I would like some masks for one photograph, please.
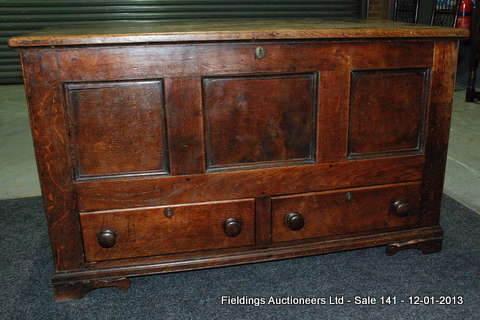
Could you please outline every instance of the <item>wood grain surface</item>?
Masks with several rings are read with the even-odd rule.
[[[80,211],[89,211],[184,203],[202,202],[212,200],[222,200],[279,195],[284,194],[329,190],[337,188],[395,183],[405,181],[414,181],[422,179],[425,162],[424,156],[420,155],[337,162],[248,170],[222,171],[222,172],[169,177],[165,176],[136,179],[121,178],[112,180],[96,181],[80,181],[75,183],[78,204]]]
[[[421,183],[415,182],[414,183],[350,189],[317,193],[310,193],[276,197],[272,197],[272,213],[273,217],[272,242],[297,240],[322,237],[341,234],[353,234],[367,231],[412,226],[419,220],[421,192]],[[299,230],[290,230],[285,222],[285,215],[293,212],[301,214],[305,221],[304,227]],[[407,201],[411,212],[405,217],[399,217],[391,210],[392,202],[398,200]]]
[[[255,20],[128,24],[111,24],[104,28],[82,25],[10,39],[10,45],[20,48],[36,156],[56,270],[54,278],[55,294],[62,299],[77,298],[92,289],[106,286],[129,287],[126,277],[272,260],[387,244],[391,254],[405,248],[417,248],[428,254],[441,249],[442,235],[439,220],[459,38],[469,34],[465,30],[377,21],[333,22],[297,19],[293,20]],[[303,229],[297,214],[286,220],[284,216],[294,212],[304,217]]]
[[[357,71],[352,73],[349,133],[349,157],[353,158],[379,156],[390,154],[423,152],[423,146],[425,119],[428,99],[429,71],[422,68],[420,69],[406,69],[363,71]]]
[[[434,65],[432,69],[431,96],[428,118],[429,120],[427,128],[427,140],[425,148],[425,153],[427,161],[424,172],[425,177],[424,182],[422,204],[423,206],[422,225],[434,225],[439,223],[440,217],[441,198],[442,198],[450,128],[451,114],[455,84],[458,53],[458,42],[446,41],[439,41],[435,44],[434,57]]]
[[[58,82],[60,67],[54,56],[44,56],[35,52],[25,52],[21,57],[28,105],[31,130],[35,152],[44,208],[48,226],[50,240],[56,271],[79,269],[84,263],[84,254],[81,239],[81,229],[78,216],[76,197],[73,184],[73,162],[70,151],[71,144],[68,132],[66,109],[63,104],[65,94],[63,88]]]
[[[314,162],[315,156],[316,74],[290,74],[284,75],[278,74],[274,76],[241,77],[223,78],[204,78],[204,101],[206,132],[206,156],[209,169],[247,166],[252,167],[258,166],[264,163],[269,166],[281,165],[287,162]]]
[[[8,42],[11,47],[30,46],[61,46],[70,45],[135,43],[158,42],[218,41],[237,40],[290,39],[323,39],[388,38],[441,37],[467,37],[469,34],[468,30],[395,22],[387,20],[355,20],[337,21],[317,19],[300,19],[236,19],[233,24],[231,20],[205,20],[169,21],[153,23],[133,23],[85,24],[73,25],[63,28],[48,29],[28,35],[13,38]]]
[[[247,199],[226,202],[218,202],[139,209],[84,213],[80,213],[84,242],[86,250],[85,254],[87,261],[109,260],[123,258],[158,255],[163,254],[246,246],[255,244],[254,211],[254,199]],[[97,241],[98,233],[104,228],[110,228],[116,231],[116,244],[110,248],[103,248]],[[241,233],[235,237],[229,237],[224,232],[224,221],[229,218],[235,218],[241,220]],[[170,209],[171,216],[165,216],[165,209]]]
[[[71,47],[61,48],[28,48],[29,55],[42,55],[46,62],[55,59],[60,66],[56,81],[67,82],[80,82],[158,79],[177,77],[196,77],[275,73],[302,73],[316,71],[346,71],[372,69],[418,68],[432,67],[434,42],[428,39],[393,41],[384,39],[376,41],[327,41],[269,42],[260,44],[239,42],[225,44],[213,43],[203,43],[175,45],[171,44],[160,45]],[[267,54],[263,59],[256,59],[255,52],[260,45]]]
[[[205,173],[204,135],[198,133],[203,133],[203,108],[201,82],[201,77],[190,77],[186,78],[169,78],[165,79],[166,110],[168,127],[170,170],[172,175],[182,175],[200,173]]]
[[[69,115],[70,133],[72,140],[73,157],[76,161],[76,177],[80,178],[151,172],[168,174],[168,159],[167,136],[165,128],[165,114],[163,81],[148,81],[105,82],[82,84],[66,84]]]

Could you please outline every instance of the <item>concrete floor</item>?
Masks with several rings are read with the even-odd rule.
[[[23,197],[36,196],[40,194],[40,190],[34,157],[34,153],[29,124],[24,89],[23,85],[4,85],[0,87],[0,180],[2,183],[0,186],[0,199],[17,198]]]
[[[480,103],[465,103],[465,91],[462,90],[455,93],[449,143],[445,182],[444,192],[466,206],[480,213]]]
[[[0,187],[0,199],[17,198],[21,197],[38,196],[40,192],[34,158],[34,154],[28,122],[28,117],[23,87],[19,85],[11,85],[7,86],[0,86],[0,175],[2,183]],[[480,133],[479,127],[480,121],[480,104],[464,102],[465,91],[457,91],[455,95],[446,176],[445,185],[445,193],[470,208],[480,213]]]

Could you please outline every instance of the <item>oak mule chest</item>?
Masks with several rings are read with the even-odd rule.
[[[40,180],[56,270],[52,280],[57,300],[78,298],[94,288],[114,286],[127,290],[133,276],[275,260],[386,244],[388,255],[409,247],[429,253],[441,250],[442,234],[439,219],[457,56],[458,38],[468,36],[464,30],[374,21],[327,22],[313,19],[299,20],[256,20],[110,24],[100,28],[82,25],[13,38],[8,43],[20,51]]]

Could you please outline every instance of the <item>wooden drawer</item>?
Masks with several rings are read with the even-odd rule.
[[[421,187],[421,182],[410,183],[360,188],[346,189],[339,191],[333,191],[284,196],[272,198],[272,209],[273,219],[272,238],[273,242],[287,241],[330,236],[363,232],[367,231],[411,226],[417,223],[420,209]]]
[[[86,261],[95,261],[195,251],[254,245],[254,199],[242,199],[242,200],[201,203],[183,205],[177,205],[149,208],[119,210],[113,211],[81,212],[80,217],[83,233]]]

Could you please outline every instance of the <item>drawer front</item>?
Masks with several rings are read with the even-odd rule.
[[[349,189],[334,191],[276,197],[272,198],[273,227],[272,232],[272,242],[278,242],[339,235],[343,235],[376,230],[405,227],[417,224],[420,210],[421,183],[407,183],[403,184]]]
[[[126,210],[80,213],[86,261],[94,261],[177,253],[194,251],[246,246],[254,245],[254,199],[244,199],[242,200],[191,204]]]

